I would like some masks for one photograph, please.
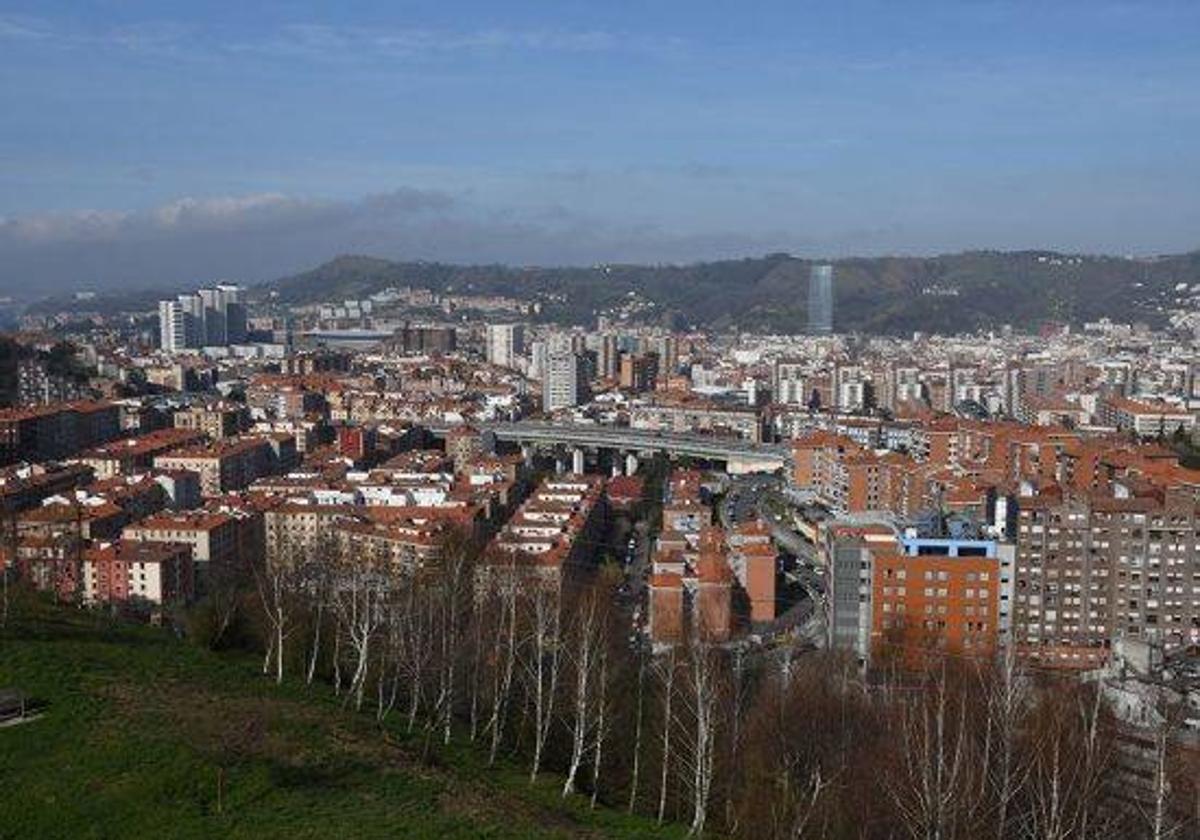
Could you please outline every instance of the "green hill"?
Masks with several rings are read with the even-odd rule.
[[[910,331],[955,332],[1002,326],[1035,327],[1048,320],[1077,323],[1104,317],[1162,325],[1165,310],[1189,305],[1175,286],[1200,284],[1200,252],[1143,260],[1034,251],[1010,252],[981,251],[925,257],[848,258],[835,261],[835,321],[838,330],[901,335]],[[690,325],[714,328],[735,327],[754,330],[799,331],[806,323],[808,271],[813,262],[775,253],[764,257],[682,265],[608,265],[589,268],[462,266],[423,262],[397,262],[358,256],[342,256],[313,270],[266,284],[259,290],[272,292],[283,302],[304,303],[362,297],[390,287],[409,286],[443,292],[509,295],[543,300],[545,318],[589,324],[600,311],[620,304],[632,292],[654,302],[653,316],[681,318]]]
[[[585,799],[562,801],[554,778],[532,787],[521,770],[488,768],[468,744],[423,752],[423,741],[344,709],[329,692],[274,685],[259,676],[256,662],[241,654],[217,655],[178,641],[161,630],[118,624],[96,615],[39,605],[0,633],[0,687],[18,687],[44,706],[39,719],[0,729],[0,838],[106,837],[402,837],[477,838],[681,836],[674,830],[663,832],[641,819],[606,809],[588,810]]]

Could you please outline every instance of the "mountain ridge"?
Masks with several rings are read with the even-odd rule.
[[[1162,326],[1170,309],[1189,305],[1189,297],[1200,292],[1200,251],[1145,259],[1071,254],[1040,250],[1010,251],[981,250],[931,256],[850,257],[828,260],[835,268],[835,329],[884,334],[963,332],[1009,325],[1030,329],[1048,321],[1078,324],[1103,317]],[[651,318],[674,319],[695,327],[800,331],[806,323],[808,268],[822,261],[781,254],[678,265],[607,264],[588,267],[523,267],[392,260],[346,253],[310,270],[257,285],[255,292],[292,304],[365,297],[388,288],[408,286],[445,293],[505,295],[542,300],[542,319],[587,324],[633,295],[651,301]]]

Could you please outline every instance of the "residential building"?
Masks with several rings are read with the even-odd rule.
[[[101,543],[83,552],[83,599],[85,604],[117,604],[141,608],[158,608],[190,600],[194,591],[194,575],[191,546],[182,543],[130,541],[122,541],[114,543]]]
[[[523,324],[515,323],[506,324],[488,324],[486,332],[486,351],[487,359],[490,363],[500,367],[509,368],[518,368],[518,360],[523,358],[525,351],[525,332]]]
[[[560,351],[547,354],[543,377],[543,411],[550,412],[564,408],[571,408],[587,400],[588,383],[586,361],[581,354]]]

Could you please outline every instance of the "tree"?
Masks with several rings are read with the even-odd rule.
[[[610,679],[609,660],[609,646],[606,642],[601,648],[598,679],[597,720],[594,730],[594,738],[592,752],[592,789],[590,805],[593,810],[597,803],[599,793],[601,769],[603,760],[603,750],[610,723],[609,702],[609,683]]]
[[[284,675],[285,642],[293,630],[291,607],[303,578],[303,559],[295,552],[285,548],[263,556],[262,562],[252,564],[252,575],[270,634],[267,641],[263,670],[267,672],[273,655],[275,664],[275,679],[277,684],[282,683]]]
[[[995,669],[990,675],[985,686],[986,708],[984,741],[982,752],[979,800],[993,802],[993,821],[997,840],[1011,836],[1010,813],[1015,800],[1021,792],[1026,780],[1028,767],[1018,761],[1018,736],[1023,727],[1029,701],[1029,680],[1018,662],[1014,646],[1008,645]]]
[[[599,612],[595,591],[588,593],[576,607],[564,648],[574,670],[574,688],[571,715],[571,746],[567,769],[562,789],[562,796],[566,797],[575,790],[576,776],[584,757],[590,729],[593,725],[591,694],[602,643]]]
[[[589,748],[593,751],[593,789],[599,774],[599,755],[603,743],[606,712],[612,601],[620,574],[611,566],[604,566],[596,583],[589,587],[574,606],[564,649],[574,672],[574,689],[570,724],[572,736],[570,754],[562,792],[564,797],[574,791],[578,772]]]
[[[398,612],[394,611],[391,618],[395,625],[398,664],[397,679],[402,671],[407,680],[409,694],[405,728],[410,732],[414,730],[423,700],[425,682],[431,667],[434,651],[434,609],[430,595],[430,589],[425,584],[426,577],[419,573],[410,578],[400,594],[401,603]]]
[[[685,714],[690,737],[683,740],[684,750],[681,754],[690,782],[692,816],[688,832],[690,836],[700,836],[705,829],[714,775],[718,708],[720,699],[719,676],[720,661],[715,651],[699,639],[693,638],[688,645],[685,667],[685,685],[680,697]]]
[[[491,659],[492,682],[490,687],[491,695],[489,718],[485,728],[489,733],[488,765],[494,765],[503,738],[511,700],[515,670],[519,653],[517,631],[517,594],[515,586],[509,576],[508,583],[492,593],[492,597],[498,602],[498,632],[493,635],[494,644]]]
[[[532,698],[534,717],[533,725],[534,743],[530,767],[530,782],[536,781],[551,732],[561,666],[561,592],[560,583],[556,580],[552,582],[532,582],[527,595],[528,617],[530,624],[530,644],[525,646],[527,654],[524,669],[528,697]]]
[[[668,783],[672,757],[672,740],[671,736],[674,723],[673,706],[677,665],[675,649],[673,645],[655,665],[660,679],[663,706],[661,728],[661,745],[659,798],[657,812],[657,821],[660,825],[664,822],[667,799]]]
[[[19,542],[17,534],[17,512],[5,509],[0,512],[0,571],[0,629],[4,628],[8,621],[10,605],[10,578],[15,572],[18,546]]]
[[[635,725],[634,740],[632,750],[632,762],[628,810],[631,814],[636,806],[639,782],[641,759],[644,710],[644,697],[646,666],[646,654],[645,645],[639,641],[637,645],[637,684],[635,714]]]
[[[1028,723],[1030,745],[1027,819],[1032,836],[1054,840],[1082,836],[1093,836],[1105,830],[1108,820],[1101,806],[1104,796],[1105,780],[1113,758],[1112,743],[1105,721],[1105,710],[1099,688],[1093,685],[1058,684],[1042,693]]]
[[[472,601],[473,565],[475,557],[475,545],[466,533],[456,530],[446,534],[441,543],[437,570],[435,575],[438,605],[439,684],[435,710],[436,722],[440,726],[443,744],[449,743],[458,687],[458,666],[462,653],[460,646],[463,626],[471,620]]]
[[[970,823],[973,793],[967,782],[971,757],[967,726],[967,706],[965,697],[955,691],[948,678],[946,664],[941,664],[934,672],[914,702],[902,705],[899,711],[899,758],[890,781],[891,794],[902,824],[911,837],[921,840],[946,840],[960,835]]]
[[[263,716],[256,712],[243,718],[233,717],[216,733],[212,747],[213,757],[217,765],[216,772],[216,812],[220,814],[224,813],[228,771],[231,766],[243,760],[259,749],[265,737],[267,725]]]
[[[335,573],[333,584],[333,604],[339,627],[339,640],[343,635],[350,643],[355,660],[348,691],[356,710],[361,709],[368,676],[373,641],[386,616],[385,597],[389,587],[386,571],[369,558],[344,559]],[[339,665],[335,651],[335,668]]]

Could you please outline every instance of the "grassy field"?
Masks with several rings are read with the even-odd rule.
[[[532,787],[517,768],[488,768],[470,745],[452,745],[420,761],[420,743],[393,729],[382,731],[371,716],[343,710],[329,692],[293,686],[278,687],[258,676],[257,663],[243,655],[216,655],[188,645],[159,630],[116,624],[98,616],[40,606],[28,609],[0,633],[0,687],[18,687],[46,705],[39,720],[0,729],[0,838],[168,837],[491,837],[640,837],[681,836],[615,810],[590,811],[582,798],[561,801],[554,778]]]

